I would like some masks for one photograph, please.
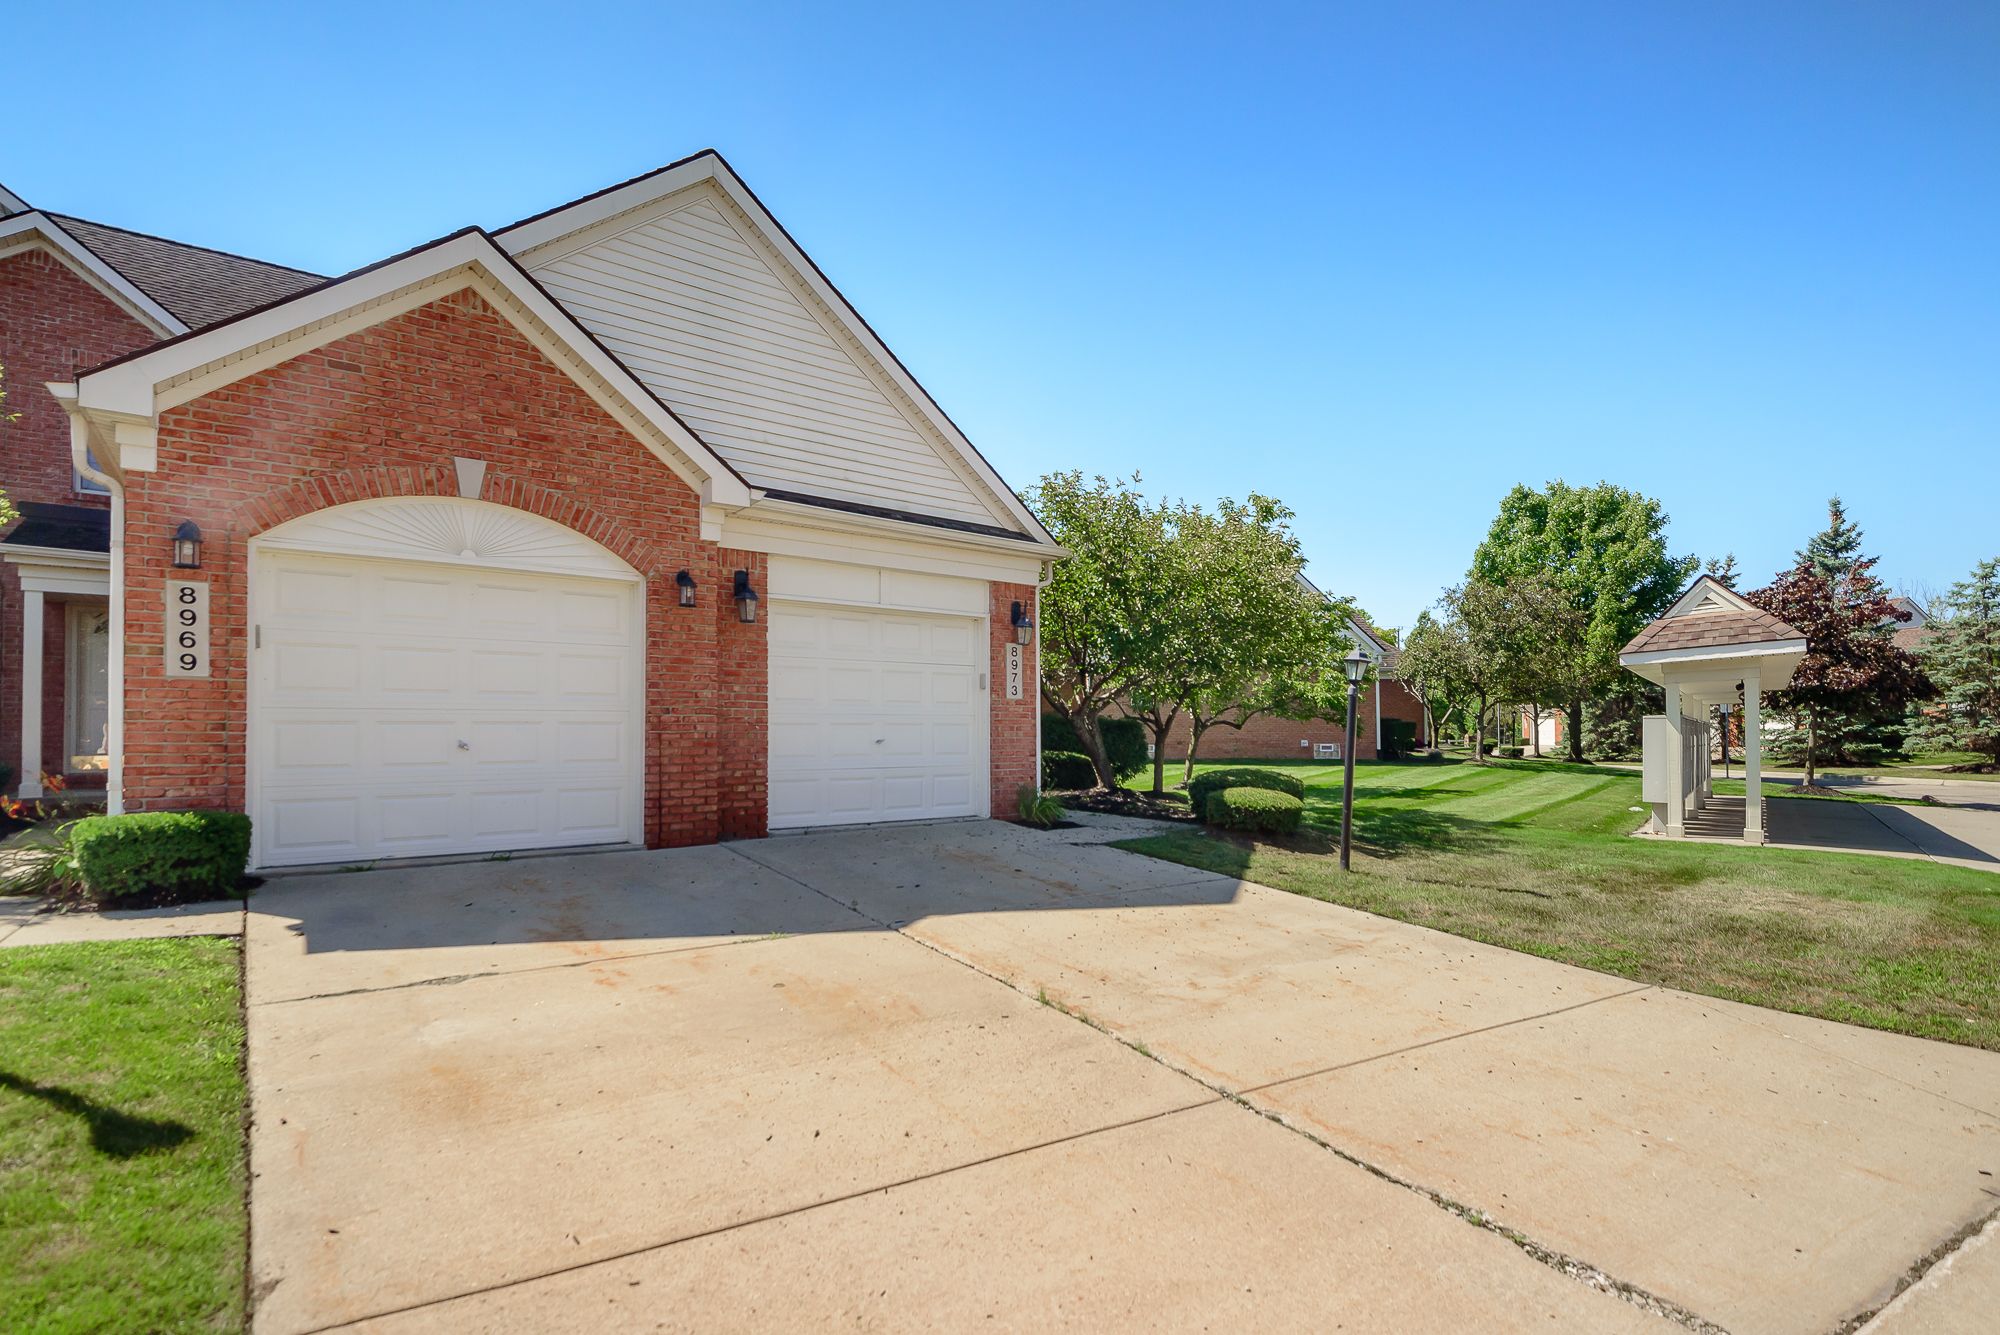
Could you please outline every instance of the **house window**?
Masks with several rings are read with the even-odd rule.
[[[68,604],[65,649],[67,678],[65,696],[67,770],[74,773],[107,769],[109,614],[106,604],[77,602]]]
[[[74,489],[78,494],[95,495],[109,495],[109,489],[78,470],[73,470],[73,479]],[[99,467],[93,453],[87,451],[86,456],[89,466],[94,469]]]

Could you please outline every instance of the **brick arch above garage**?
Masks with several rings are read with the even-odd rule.
[[[296,514],[378,495],[456,495],[455,457],[488,464],[483,499],[537,513],[582,533],[648,576],[647,842],[665,844],[712,841],[731,795],[718,792],[719,657],[762,656],[762,631],[721,615],[727,572],[743,559],[700,539],[699,497],[480,295],[463,289],[250,375],[161,414],[156,471],[131,474],[127,487],[125,793],[130,809],[201,806],[243,809],[245,794],[248,540]],[[182,519],[194,519],[205,535],[202,577],[212,583],[213,677],[194,681],[164,678],[162,584],[169,576],[168,538]],[[705,594],[694,611],[673,606],[672,572],[686,568]]]

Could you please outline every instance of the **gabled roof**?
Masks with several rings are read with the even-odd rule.
[[[874,504],[917,523],[1004,529],[1053,548],[1052,538],[964,434],[719,154],[707,151],[497,230],[494,236],[686,417],[756,486],[791,499],[837,507]]]
[[[293,294],[322,282],[324,276],[204,247],[164,239],[71,216],[51,213],[48,217],[190,328],[200,328]]]
[[[19,197],[0,189],[0,249],[23,244],[47,246],[100,289],[162,335],[175,335],[211,324],[317,284],[322,276],[203,247],[177,242],[71,216],[24,208],[9,212],[3,206]]]
[[[708,500],[742,506],[752,498],[747,484],[481,229],[468,228],[271,303],[105,362],[77,378],[75,396],[79,411],[112,422],[151,423],[161,410],[299,354],[303,338],[326,343],[346,332],[347,322],[374,323],[468,285],[477,288],[564,370]],[[137,467],[152,467],[146,444],[135,443]],[[121,426],[121,441],[136,435]]]
[[[1668,611],[1644,629],[1621,650],[1621,658],[1628,655],[1797,642],[1804,644],[1804,633],[1778,617],[1758,607],[1706,573],[1696,579]]]

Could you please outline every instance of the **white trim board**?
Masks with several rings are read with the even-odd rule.
[[[84,414],[117,428],[120,467],[148,471],[158,466],[152,438],[160,411],[459,290],[472,287],[709,503],[745,505],[753,495],[743,480],[484,234],[475,230],[459,233],[374,267],[312,289],[278,305],[187,335],[87,374],[77,381],[77,401]]]
[[[28,212],[0,221],[0,259],[37,248],[49,252],[122,309],[163,338],[184,333],[190,328],[46,215],[39,212]]]

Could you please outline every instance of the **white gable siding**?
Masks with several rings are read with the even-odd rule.
[[[1009,524],[816,317],[710,198],[702,198],[542,263],[529,259],[539,281],[754,485],[983,523]]]

